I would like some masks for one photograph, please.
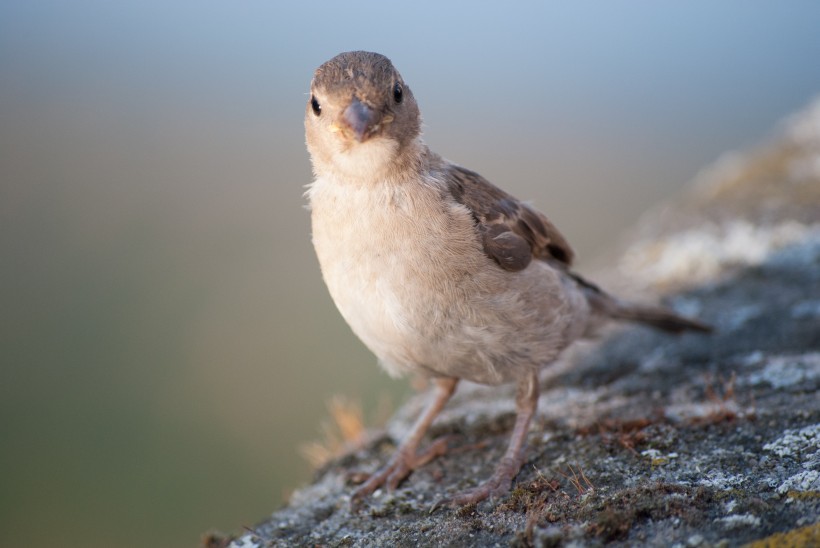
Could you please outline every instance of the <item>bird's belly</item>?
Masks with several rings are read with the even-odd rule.
[[[320,260],[330,293],[339,311],[353,331],[378,358],[390,373],[396,375],[412,369],[417,360],[413,356],[421,331],[417,323],[420,312],[430,312],[423,309],[431,304],[408,298],[410,287],[396,287],[391,278],[385,276],[380,269],[360,266],[353,267],[346,261],[324,261]],[[377,267],[378,261],[374,261],[368,266]]]
[[[461,219],[442,210],[437,193],[414,193],[412,200],[404,198],[392,188],[381,193],[374,189],[346,189],[337,185],[325,185],[311,195],[313,239],[325,282],[338,309],[353,331],[374,353],[389,372],[396,375],[421,368],[437,332],[444,328],[442,323],[451,313],[448,301],[467,288],[471,274],[477,267],[475,258],[470,258],[476,246],[469,219]],[[456,246],[461,255],[452,256],[453,238],[464,240]]]

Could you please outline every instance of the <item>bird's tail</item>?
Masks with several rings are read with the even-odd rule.
[[[694,331],[707,333],[712,331],[712,327],[699,321],[681,316],[667,309],[661,307],[636,304],[622,301],[608,294],[593,284],[575,274],[571,275],[582,289],[594,312],[602,316],[614,319],[637,322],[672,333],[680,333],[686,331]]]
[[[630,303],[617,302],[616,307],[608,311],[608,315],[615,319],[638,322],[672,333],[679,333],[685,331],[696,331],[704,333],[712,332],[712,327],[699,321],[678,315],[664,308],[638,305]]]

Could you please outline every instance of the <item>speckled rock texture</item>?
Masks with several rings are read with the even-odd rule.
[[[670,336],[637,326],[607,329],[597,340],[579,345],[543,373],[539,412],[528,437],[528,458],[507,497],[464,508],[430,510],[436,500],[472,486],[489,475],[505,447],[514,418],[513,386],[492,388],[464,384],[431,430],[432,436],[451,435],[451,452],[413,473],[395,493],[378,491],[355,512],[348,506],[357,473],[373,472],[384,460],[424,402],[423,395],[407,403],[390,422],[386,432],[361,449],[330,462],[317,473],[314,483],[297,491],[286,506],[242,536],[231,539],[209,538],[210,543],[237,547],[288,546],[682,546],[820,546],[820,186],[820,105],[820,101],[786,122],[772,141],[753,152],[728,154],[698,176],[684,196],[645,215],[607,269],[587,274],[613,291],[648,300],[659,299],[680,312],[704,319],[717,329],[712,335]]]

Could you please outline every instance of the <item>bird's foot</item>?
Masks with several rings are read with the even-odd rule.
[[[448,436],[436,439],[425,451],[419,453],[405,448],[399,447],[385,466],[367,479],[354,493],[351,498],[351,504],[355,507],[365,498],[385,484],[390,491],[395,490],[402,481],[414,470],[424,465],[447,452]]]
[[[499,464],[491,477],[476,487],[467,490],[454,496],[445,498],[438,501],[434,504],[430,511],[432,513],[437,509],[445,506],[449,506],[455,508],[476,504],[488,498],[494,498],[506,495],[510,490],[512,482],[515,477],[518,473],[521,467],[521,460],[517,461],[505,458]]]

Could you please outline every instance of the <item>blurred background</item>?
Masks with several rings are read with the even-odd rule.
[[[314,67],[341,51],[366,48],[391,56],[422,105],[427,143],[446,157],[473,169],[548,213],[587,261],[606,250],[644,210],[673,194],[723,151],[759,144],[781,118],[806,104],[820,89],[820,2],[606,2],[540,3],[422,2],[119,2],[6,0],[0,6],[0,468],[0,546],[193,546],[208,528],[236,531],[263,518],[311,475],[298,446],[318,437],[328,400],[337,393],[361,401],[368,415],[387,394],[397,406],[410,391],[407,382],[390,380],[343,323],[325,291],[311,245],[302,187],[312,179],[301,122]]]

